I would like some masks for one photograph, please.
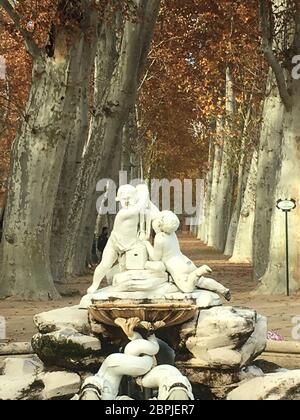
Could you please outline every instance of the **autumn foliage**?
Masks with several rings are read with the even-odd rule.
[[[249,101],[253,103],[252,119],[248,132],[248,144],[257,144],[260,125],[260,106],[264,95],[266,67],[261,50],[257,1],[196,1],[164,0],[159,23],[149,60],[148,72],[141,90],[141,98],[142,118],[147,140],[147,166],[153,176],[178,177],[188,176],[193,177],[201,175],[207,170],[208,160],[208,145],[211,138],[215,136],[215,120],[217,116],[225,114],[225,89],[226,69],[229,65],[233,74],[237,108],[234,124],[231,124],[232,152],[234,157],[239,150],[241,135]]]
[[[230,65],[234,76],[236,99],[238,110],[231,134],[234,154],[239,148],[242,124],[250,98],[254,105],[252,128],[249,132],[249,143],[256,142],[260,116],[259,109],[264,90],[264,77],[266,70],[260,47],[258,9],[256,0],[236,1],[164,0],[153,44],[149,58],[147,72],[140,88],[139,112],[141,129],[145,145],[141,150],[145,158],[145,171],[151,176],[172,178],[195,177],[202,176],[207,169],[209,140],[215,136],[215,116],[225,113],[225,79],[226,67]],[[7,67],[6,80],[0,80],[1,137],[0,161],[1,191],[5,191],[9,164],[9,154],[12,142],[21,119],[25,119],[24,110],[30,85],[31,73],[31,59],[25,48],[22,37],[11,20],[0,10],[1,28],[1,39],[0,54],[5,58]],[[60,23],[59,9],[56,1],[45,0],[41,2],[27,0],[18,4],[17,9],[21,17],[21,25],[33,34],[34,39],[40,48],[51,48],[51,26]],[[71,30],[80,20],[80,16],[64,14],[70,20],[63,23]],[[129,2],[125,1],[122,6],[127,7]],[[103,2],[99,2],[97,7],[101,7]]]

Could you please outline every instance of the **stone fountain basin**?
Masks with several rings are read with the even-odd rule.
[[[119,318],[129,319],[132,318],[138,318],[142,321],[146,321],[153,324],[160,321],[164,321],[164,327],[170,327],[180,325],[194,318],[198,314],[199,309],[194,302],[166,301],[154,303],[130,302],[119,301],[109,302],[98,301],[93,303],[89,308],[89,314],[91,319],[106,325],[112,326],[116,326],[115,320]]]

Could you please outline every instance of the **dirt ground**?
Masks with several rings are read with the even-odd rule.
[[[277,332],[284,336],[286,340],[292,340],[293,317],[300,316],[300,296],[293,296],[289,298],[284,296],[254,296],[250,293],[256,289],[256,284],[252,279],[252,267],[249,265],[230,264],[226,258],[221,254],[203,245],[193,237],[186,235],[181,237],[182,248],[185,253],[198,265],[208,264],[214,271],[212,277],[221,282],[232,290],[233,297],[232,306],[253,307],[269,319],[269,329]],[[57,288],[64,294],[68,294],[58,301],[46,302],[21,302],[9,299],[0,302],[0,316],[6,318],[7,336],[8,340],[21,342],[24,341],[29,341],[36,331],[32,320],[34,315],[38,313],[62,307],[77,305],[80,299],[80,295],[84,295],[87,288],[91,284],[92,272],[85,277],[76,278],[66,286],[61,286]]]

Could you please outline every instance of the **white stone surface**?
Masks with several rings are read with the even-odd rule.
[[[148,260],[148,256],[146,247],[142,243],[137,245],[132,249],[127,252],[126,253],[126,269],[129,270],[144,270],[146,263]]]
[[[296,370],[294,371],[289,371],[281,373],[270,374],[243,382],[242,384],[228,395],[227,399],[236,401],[243,400],[291,400],[300,400],[300,370]]]
[[[144,292],[148,291],[150,292],[154,290],[158,287],[160,287],[168,282],[169,277],[166,272],[155,272],[148,270],[130,270],[123,273],[120,273],[115,276],[113,280],[113,286],[117,292]]]
[[[69,328],[52,333],[48,334],[54,342],[65,342],[69,344],[74,344],[80,346],[82,350],[93,351],[97,351],[101,350],[101,343],[96,337],[79,334],[76,330]]]
[[[0,400],[15,400],[28,399],[28,395],[30,394],[31,387],[34,383],[36,381],[36,377],[33,375],[25,375],[24,377],[20,377],[4,375],[0,377]]]
[[[211,308],[217,306],[222,306],[222,301],[220,297],[215,293],[203,290],[199,290],[194,292],[193,292],[192,296],[195,300],[196,298],[196,303],[197,307],[205,309],[207,308]]]
[[[62,372],[51,372],[44,374],[40,375],[39,379],[43,381],[45,387],[42,393],[42,400],[48,400],[67,397],[72,396],[78,392],[80,388],[81,382],[80,376],[74,373]]]
[[[8,358],[4,360],[3,374],[12,377],[20,378],[28,375],[32,376],[36,375],[40,373],[44,370],[44,366],[37,356],[29,358]]]
[[[165,283],[155,289],[157,290],[146,291],[118,292],[115,288],[111,286],[104,288],[99,292],[93,295],[87,295],[83,297],[80,303],[80,307],[86,309],[94,302],[101,301],[108,301],[114,299],[122,299],[132,301],[141,301],[146,299],[155,301],[159,300],[161,301],[168,300],[172,301],[177,300],[181,301],[188,300],[194,300],[196,305],[201,309],[211,308],[215,306],[221,306],[222,304],[221,298],[215,293],[204,290],[197,290],[192,293],[187,294],[181,293],[173,283]]]
[[[187,348],[193,355],[195,359],[192,361],[200,367],[207,368],[213,368],[228,369],[245,367],[249,364],[260,354],[264,351],[267,341],[267,322],[265,318],[257,315],[254,310],[238,309],[230,307],[216,307],[211,309],[201,311],[196,330],[195,336],[189,338],[186,343]]]
[[[90,330],[87,311],[79,308],[79,306],[72,307],[68,307],[38,314],[34,318],[34,322],[38,329],[42,333],[49,333],[60,330],[66,328],[73,328],[79,332],[83,334],[88,334]]]
[[[240,380],[241,381],[248,380],[259,377],[263,377],[265,375],[263,371],[259,368],[256,366],[248,366],[250,367],[243,368],[241,371],[239,376]]]

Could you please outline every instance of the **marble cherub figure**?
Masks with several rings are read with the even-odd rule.
[[[120,257],[128,251],[132,249],[139,243],[144,240],[149,238],[150,232],[149,228],[154,217],[158,215],[159,211],[150,200],[149,191],[147,185],[141,184],[136,187],[129,185],[120,186],[116,199],[121,205],[121,209],[116,216],[113,230],[106,246],[103,252],[102,261],[100,265],[96,268],[93,279],[93,284],[88,290],[88,294],[94,294],[99,288],[103,279],[109,272]]]
[[[231,297],[230,290],[226,288],[221,284],[213,279],[204,277],[204,275],[213,272],[207,265],[197,268],[194,263],[181,252],[179,241],[176,234],[180,224],[178,217],[172,211],[162,211],[160,215],[153,220],[153,228],[156,234],[153,247],[149,241],[144,241],[151,260],[154,261],[162,261],[165,265],[169,273],[173,279],[177,287],[184,293],[192,293],[196,288],[205,289],[223,295],[226,300],[230,301]]]

